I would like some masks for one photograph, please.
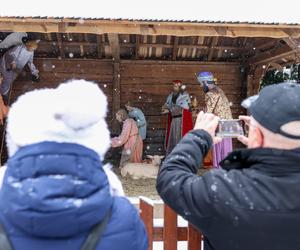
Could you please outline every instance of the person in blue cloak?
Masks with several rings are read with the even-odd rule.
[[[127,102],[125,106],[126,109],[128,113],[128,116],[136,121],[139,131],[139,133],[142,138],[142,140],[144,140],[146,139],[147,129],[147,122],[144,114],[141,109],[137,108],[138,107],[133,107],[133,105],[129,102]]]
[[[146,232],[137,210],[124,195],[120,181],[107,165],[103,164],[104,156],[110,145],[110,134],[106,124],[107,104],[107,98],[96,84],[82,80],[73,80],[54,89],[44,89],[28,92],[20,97],[12,106],[8,116],[7,129],[7,138],[9,157],[6,167],[1,168],[0,181],[4,173],[3,183],[0,192],[0,249],[27,250],[80,250],[148,250],[148,244]],[[77,101],[84,98],[84,102]]]

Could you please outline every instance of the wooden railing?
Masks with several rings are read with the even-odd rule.
[[[177,241],[187,241],[188,250],[202,250],[201,246],[202,236],[200,232],[199,232],[190,224],[186,227],[178,227],[177,222],[178,215],[170,208],[164,204],[164,210],[163,227],[154,227],[154,204],[147,199],[141,197],[139,201],[139,205],[141,217],[144,222],[148,234],[149,244],[149,250],[153,250],[153,241],[163,241],[164,250],[177,250]]]

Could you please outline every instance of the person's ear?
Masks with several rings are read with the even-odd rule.
[[[254,135],[253,142],[253,148],[259,148],[264,146],[264,137],[262,131],[260,129],[256,127],[254,130],[253,137]]]

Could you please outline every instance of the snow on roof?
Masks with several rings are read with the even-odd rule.
[[[288,6],[283,2],[271,0],[250,0],[246,1],[230,0],[212,0],[208,1],[192,0],[185,0],[181,1],[177,0],[113,0],[105,1],[93,0],[75,1],[67,0],[63,1],[59,0],[44,1],[36,0],[16,0],[14,1],[7,1],[0,7],[0,16],[5,17],[30,17],[39,16],[43,17],[80,18],[91,19],[89,18],[104,19],[126,19],[154,21],[172,21],[217,22],[245,22],[263,24],[285,23],[288,24],[300,24],[300,16],[299,14],[300,0],[290,0]]]

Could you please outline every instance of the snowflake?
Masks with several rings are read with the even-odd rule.
[[[211,184],[211,190],[214,192],[216,192],[217,188],[217,186],[213,184],[212,186]]]

